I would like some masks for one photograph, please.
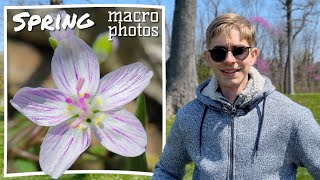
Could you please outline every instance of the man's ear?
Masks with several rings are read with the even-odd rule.
[[[203,54],[203,58],[207,66],[209,66],[210,62],[210,53],[208,51],[204,51]]]
[[[255,63],[257,59],[258,55],[258,49],[254,47],[255,48],[252,48],[251,52],[250,50],[251,61],[250,65],[253,66]]]

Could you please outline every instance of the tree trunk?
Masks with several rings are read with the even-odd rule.
[[[176,111],[190,101],[195,98],[195,88],[197,84],[196,64],[195,51],[195,35],[196,13],[196,0],[187,0],[183,1],[175,0],[175,6],[173,22],[172,39],[171,49],[170,53],[170,57],[166,64],[167,90],[166,88],[167,108],[167,115],[169,116],[176,113]]]
[[[283,44],[282,42],[284,41],[281,41],[281,36],[278,41],[279,45],[279,50],[278,48],[279,56],[279,64],[278,68],[279,76],[279,88],[280,92],[284,92],[285,91],[284,88],[284,65],[283,50]]]
[[[50,5],[61,5],[62,4],[62,0],[50,0]]]
[[[293,40],[292,42],[293,37],[292,32],[292,0],[286,0],[287,16],[286,14],[287,20],[287,37],[288,47],[287,60],[288,64],[287,68],[288,76],[288,80],[287,84],[288,86],[287,93],[292,94],[294,94],[294,82],[293,63],[293,59],[292,48]]]

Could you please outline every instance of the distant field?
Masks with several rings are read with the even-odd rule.
[[[305,106],[311,110],[312,111],[315,118],[320,125],[320,93],[315,93],[313,94],[306,94],[288,95],[289,99],[290,98],[301,105]],[[299,168],[298,171],[297,176],[297,180],[312,180],[314,179],[308,172],[305,168]],[[186,175],[184,179],[192,179],[192,175],[194,167],[193,163],[186,166]],[[166,128],[167,136],[170,131],[171,126],[174,120],[174,118],[172,118],[167,120],[167,130]]]

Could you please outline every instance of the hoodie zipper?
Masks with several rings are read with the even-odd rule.
[[[236,112],[235,104],[232,104],[231,114],[230,111],[229,114],[231,115],[230,128],[231,130],[230,151],[229,150],[230,155],[229,172],[228,178],[229,180],[233,180],[233,176],[234,160],[234,120]]]

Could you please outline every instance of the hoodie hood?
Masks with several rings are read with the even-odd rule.
[[[264,119],[266,97],[274,91],[275,91],[275,88],[267,77],[262,76],[254,67],[251,67],[249,73],[250,78],[247,85],[243,91],[237,96],[236,100],[232,103],[227,100],[218,90],[219,86],[217,79],[214,77],[204,82],[199,85],[196,92],[197,96],[197,99],[205,105],[204,111],[202,115],[200,126],[200,135],[199,133],[200,140],[199,147],[201,156],[202,136],[202,128],[207,111],[209,107],[222,111],[232,113],[233,115],[242,116],[246,114],[250,111],[263,100],[261,113],[259,117],[258,129],[255,140],[254,150],[252,154],[252,159],[258,151],[260,137]]]
[[[207,106],[220,109],[228,108],[234,105],[238,109],[244,109],[247,111],[249,111],[266,96],[275,91],[275,88],[267,77],[263,76],[253,67],[251,67],[249,73],[250,78],[247,85],[244,90],[240,93],[234,103],[229,102],[218,90],[219,86],[217,79],[213,76],[212,78],[205,81],[201,83],[198,87],[196,91],[197,99]]]

